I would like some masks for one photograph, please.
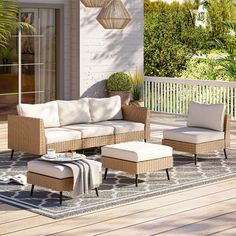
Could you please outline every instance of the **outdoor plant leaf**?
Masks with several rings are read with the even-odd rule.
[[[123,72],[117,72],[115,73],[114,73],[108,78],[107,83],[107,89],[110,91],[130,91],[132,87],[132,82],[129,75]]]
[[[143,87],[144,77],[143,73],[139,72],[138,68],[136,65],[136,70],[133,76],[132,76],[130,72],[130,78],[132,79],[133,85],[132,91],[133,99],[136,100],[140,100],[138,101],[142,100],[142,91]]]
[[[19,22],[18,19],[18,14],[19,10],[16,2],[12,1],[9,1],[3,0],[1,1],[0,2],[0,49],[6,48],[7,45],[10,37],[11,37],[12,32],[20,28],[26,28],[34,32],[34,28],[30,24],[23,22]]]

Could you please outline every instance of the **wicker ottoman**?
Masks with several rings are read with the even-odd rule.
[[[172,157],[173,152],[171,147],[162,145],[148,143],[142,142],[125,142],[127,143],[122,143],[111,145],[104,146],[101,150],[102,157],[101,158],[103,167],[106,168],[105,171],[104,179],[106,179],[108,168],[116,170],[124,171],[135,175],[135,181],[137,187],[138,185],[138,174],[155,171],[162,170],[166,170],[168,180],[170,179],[169,176],[168,169],[173,167],[173,155]]]
[[[38,160],[28,161],[27,182],[28,184],[32,184],[30,196],[31,195],[32,197],[34,188],[35,185],[51,189],[52,190],[61,192],[60,193],[60,204],[62,204],[62,192],[65,191],[72,191],[73,189],[73,175],[72,171],[69,167],[61,165],[57,163],[42,161]],[[96,188],[95,190],[98,198],[98,189]],[[101,179],[101,175],[97,177]]]

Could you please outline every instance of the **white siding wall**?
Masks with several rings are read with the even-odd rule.
[[[106,96],[105,81],[113,72],[121,71],[130,72],[134,72],[136,65],[142,70],[143,68],[143,0],[123,0],[125,5],[132,16],[132,20],[126,28],[122,30],[106,30],[95,20],[100,10],[95,8],[85,8],[82,3],[80,6],[80,95],[82,96],[101,97]]]
[[[143,67],[143,0],[122,0],[132,16],[132,20],[126,28],[122,30],[105,30],[96,20],[97,15],[101,9],[97,8],[85,8],[81,2],[79,11],[79,0],[20,0],[20,2],[37,3],[64,3],[64,77],[63,95],[64,99],[77,99],[79,96],[102,97],[106,96],[105,80],[114,72],[122,71],[129,72],[134,72],[137,65],[142,71]],[[79,16],[80,18],[80,27],[79,24]]]

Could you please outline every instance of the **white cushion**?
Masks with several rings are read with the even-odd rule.
[[[197,144],[197,143],[201,143],[224,139],[224,132],[216,131],[209,129],[198,128],[190,127],[181,127],[183,128],[178,128],[174,129],[166,130],[163,131],[163,138],[173,140],[185,142]]]
[[[31,117],[36,118],[43,119],[44,125],[45,128],[52,127],[59,127],[60,125],[58,111],[58,105],[56,101],[51,101],[53,102],[50,102],[42,104],[20,104],[17,106],[18,114],[22,116]]]
[[[71,169],[69,167],[61,165],[57,163],[46,162],[46,161],[33,160],[28,162],[28,171],[43,175],[44,175],[60,179],[66,178],[73,177],[73,173]],[[100,173],[102,168],[102,163],[97,161],[93,161],[93,162],[97,167]]]
[[[201,104],[193,102],[190,102],[189,111],[187,122],[187,126],[192,127],[198,127],[211,129],[219,131],[223,131],[224,126],[224,122],[225,108],[224,104],[209,104],[211,105],[205,104]]]
[[[34,160],[28,162],[28,171],[44,175],[49,176],[56,178],[62,179],[64,178],[73,177],[73,174],[71,168],[55,163],[51,163],[44,161],[40,161]]]
[[[70,130],[76,130],[81,132],[82,136],[82,138],[88,138],[101,136],[110,135],[114,135],[114,128],[111,126],[105,126],[93,124],[75,124],[77,125],[64,126],[63,128]]]
[[[115,134],[121,134],[131,132],[140,131],[144,131],[144,125],[145,124],[136,122],[121,120],[113,120],[111,121],[105,121],[97,123],[95,124],[102,125],[110,126],[114,127],[115,131]]]
[[[157,159],[159,158],[168,157],[172,156],[173,152],[172,148],[164,145],[155,144],[142,142],[124,142],[126,143],[121,143],[117,144],[109,145],[102,147],[101,151],[101,155],[103,156],[112,157],[118,159],[130,161],[135,162]]]
[[[61,126],[73,124],[82,123],[87,123],[91,122],[91,120],[89,108],[89,99],[87,98],[83,98],[79,100],[67,101],[62,101],[60,100],[56,102],[58,102],[59,116]]]
[[[63,128],[47,128],[46,130],[45,128],[46,143],[48,144],[52,143],[63,142],[68,141],[81,139],[82,136],[80,131],[76,130],[72,130]]]
[[[121,106],[121,100],[120,96],[112,96],[114,97],[95,99],[97,98],[90,98],[89,101],[90,111],[92,122],[97,122],[109,120],[119,119],[123,119],[122,111]]]

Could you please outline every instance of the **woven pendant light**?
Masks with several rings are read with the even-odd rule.
[[[85,7],[88,7],[93,8],[91,7],[97,8],[104,7],[112,0],[81,0],[81,1]]]
[[[111,0],[111,1],[108,5],[103,8],[97,17],[97,21],[106,29],[124,29],[131,20],[129,13],[123,4],[121,0]]]

